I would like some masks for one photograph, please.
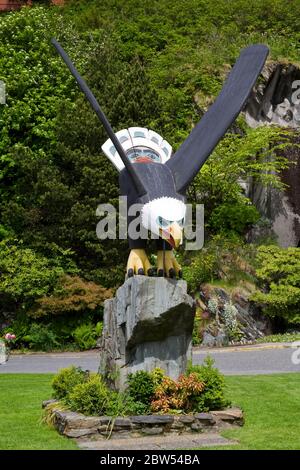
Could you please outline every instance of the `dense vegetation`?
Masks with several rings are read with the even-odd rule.
[[[201,366],[191,366],[185,375],[181,375],[176,381],[165,375],[161,369],[155,369],[150,373],[142,370],[129,375],[125,391],[119,392],[109,390],[102,376],[95,373],[86,372],[79,368],[72,367],[61,369],[52,381],[53,397],[59,400],[63,406],[75,411],[88,415],[106,415],[110,416],[142,414],[148,414],[152,412],[165,413],[183,413],[196,411],[200,412],[225,408],[230,403],[225,396],[225,384],[224,377],[214,366],[214,362],[209,356]]]
[[[76,1],[69,0],[64,7],[37,6],[0,16],[0,79],[6,83],[7,105],[0,105],[0,313],[4,325],[16,332],[18,346],[50,349],[71,343],[82,348],[93,346],[100,329],[102,303],[122,281],[127,254],[126,241],[99,241],[96,236],[96,208],[101,202],[116,204],[118,195],[117,173],[99,150],[107,137],[49,41],[53,35],[62,43],[91,87],[115,129],[137,125],[148,126],[161,133],[176,149],[184,139],[218,93],[227,74],[242,47],[254,42],[268,43],[273,59],[298,60],[300,32],[298,21],[300,6],[298,0],[290,1],[288,9],[284,0],[233,1],[191,0],[169,2],[165,0],[102,0]],[[217,278],[222,257],[214,248],[222,238],[221,254],[229,250],[233,253],[244,244],[244,236],[250,225],[258,221],[260,215],[241,190],[239,181],[251,176],[267,184],[281,186],[278,173],[287,166],[283,150],[290,136],[275,128],[248,129],[241,116],[199,174],[189,192],[190,201],[205,203],[208,243],[203,253],[196,254],[185,271],[192,290],[202,281]],[[275,299],[274,282],[267,284],[259,271],[258,275],[265,283],[265,295],[258,300],[264,305]],[[293,281],[293,312],[297,310],[300,300],[298,285]],[[291,299],[281,302],[289,313]],[[280,297],[289,292],[281,287]],[[291,276],[283,276],[289,285]],[[266,154],[274,156],[266,162]]]

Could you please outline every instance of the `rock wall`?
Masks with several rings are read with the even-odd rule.
[[[263,316],[261,312],[249,299],[255,288],[251,284],[247,283],[243,286],[238,286],[230,290],[208,284],[201,285],[200,297],[197,302],[198,303],[197,314],[201,318],[205,318],[205,324],[201,329],[202,342],[201,347],[219,347],[226,346],[230,344],[242,344],[251,343],[257,339],[271,333],[271,323],[269,318]]]
[[[187,285],[185,281],[179,280],[141,276],[135,276],[126,281],[117,291],[116,296],[112,299],[106,300],[104,306],[104,319],[102,336],[98,344],[100,348],[100,365],[99,372],[104,375],[108,383],[116,389],[123,389],[125,385],[128,374],[141,370],[150,371],[157,367],[162,368],[169,377],[177,379],[180,374],[185,372],[187,360],[191,358],[191,342],[195,309],[193,300],[187,293]]]
[[[300,128],[300,101],[297,99],[300,94],[296,92],[300,87],[300,70],[296,65],[289,63],[281,63],[268,61],[261,74],[262,78],[252,92],[248,100],[245,110],[245,115],[246,121],[250,127],[255,127],[268,124],[275,124],[284,127],[289,127],[295,129]]]
[[[265,220],[266,224],[258,224],[249,234],[249,241],[255,241],[265,236],[273,236],[282,247],[299,246],[300,240],[300,150],[297,146],[300,140],[296,134],[293,139],[295,145],[283,151],[282,155],[287,157],[291,162],[297,162],[281,173],[282,181],[289,186],[285,191],[281,191],[264,187],[252,181],[247,185],[247,195],[254,203]],[[300,70],[295,64],[287,63],[279,63],[269,61],[265,66],[262,72],[262,78],[252,92],[247,103],[245,110],[246,121],[250,127],[275,124],[275,125],[296,130],[300,129]],[[265,229],[269,222],[269,230]]]
[[[142,415],[122,417],[96,416],[85,416],[78,413],[57,409],[53,411],[50,405],[48,409],[48,404],[53,402],[52,400],[44,402],[43,406],[47,415],[54,416],[54,426],[60,434],[64,435],[71,438],[78,438],[87,437],[103,439],[112,438],[138,438],[144,436],[174,434],[196,433],[203,432],[214,432],[220,429],[237,426],[241,426],[245,423],[242,411],[238,408],[230,408],[218,411],[212,411],[208,413],[197,413],[186,415]]]

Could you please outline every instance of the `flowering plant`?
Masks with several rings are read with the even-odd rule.
[[[6,344],[6,345],[10,345],[12,343],[16,340],[16,335],[12,333],[6,333],[4,336],[4,340]]]
[[[3,336],[2,340],[0,336],[0,364],[1,364],[5,363],[8,359],[10,354],[10,346],[16,339],[16,335],[12,333],[7,333]]]
[[[197,373],[191,373],[187,376],[181,375],[177,382],[169,377],[165,376],[162,381],[157,387],[155,391],[154,398],[151,403],[151,408],[153,412],[167,413],[173,410],[192,411],[194,400],[202,393],[205,388],[205,384],[199,379]]]

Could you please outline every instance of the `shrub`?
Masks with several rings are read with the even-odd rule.
[[[193,402],[194,410],[200,412],[205,411],[222,409],[230,405],[230,402],[226,399],[224,394],[225,390],[225,383],[224,378],[217,368],[213,367],[215,361],[210,357],[208,356],[202,365],[190,365],[188,368],[188,373],[193,373],[197,375],[199,381],[202,381],[205,385],[204,391],[196,397]]]
[[[57,399],[63,399],[67,397],[74,387],[85,382],[86,380],[86,373],[80,368],[73,366],[61,369],[57,375],[56,374],[52,381],[53,397]]]
[[[265,313],[272,317],[281,317],[291,324],[300,324],[300,252],[299,248],[282,248],[275,246],[262,246],[258,248],[257,259],[258,266],[256,275],[262,285],[264,292],[257,292],[250,298],[261,304]]]
[[[148,407],[150,407],[150,402],[154,395],[155,389],[155,377],[150,373],[142,370],[133,374],[129,374],[127,381],[128,385],[128,392],[130,397],[137,402],[139,402]]]
[[[99,374],[93,374],[95,373],[89,375],[88,379],[82,383],[78,383],[68,395],[66,398],[71,410],[79,412],[88,415],[104,415],[110,399],[110,392]]]
[[[177,381],[165,376],[162,370],[156,369],[150,373],[142,371],[130,375],[128,379],[128,389],[124,392],[114,392],[109,389],[99,374],[85,372],[81,369],[73,366],[62,370],[55,376],[52,382],[53,396],[61,401],[72,410],[88,415],[98,415],[105,414],[111,416],[145,414],[152,412],[166,413],[171,412],[178,413],[182,412],[205,411],[224,408],[230,403],[224,399],[224,378],[217,369],[213,367],[213,360],[208,357],[202,366],[191,366],[186,375],[181,375]]]
[[[17,337],[14,348],[26,348],[43,351],[60,350],[74,350],[90,348],[95,346],[97,338],[101,337],[103,326],[102,321],[98,321],[95,326],[94,322],[99,318],[98,312],[93,313],[87,312],[81,315],[74,313],[59,315],[52,318],[48,317],[44,320],[32,323],[32,319],[24,312],[20,312],[12,323],[1,331],[0,334],[4,334],[12,329],[15,333]],[[74,334],[82,324],[84,326],[91,325],[92,337],[92,345],[84,343],[85,337],[81,338],[80,332],[75,342]]]
[[[205,387],[205,385],[198,377],[196,373],[191,373],[187,376],[183,375],[179,377],[177,382],[168,377],[164,377],[160,385],[156,386],[154,397],[151,403],[151,409],[155,412],[167,413],[173,410],[182,411],[194,411],[194,402],[203,391]]]
[[[25,248],[22,243],[15,240],[5,240],[0,243],[0,293],[1,301],[8,303],[13,306],[14,310],[21,309],[28,309],[38,297],[52,293],[60,277],[64,274],[64,270],[57,259],[48,259],[29,248]]]
[[[201,344],[202,340],[202,328],[201,313],[200,315],[197,311],[194,319],[194,323],[192,337],[192,342],[193,346],[196,346]]]
[[[100,321],[95,327],[91,322],[89,323],[80,325],[75,329],[73,334],[75,342],[81,350],[86,350],[94,348],[96,346],[97,338],[100,336],[99,331],[101,335],[101,327],[102,323]]]
[[[221,233],[213,236],[203,248],[193,256],[189,265],[183,267],[184,277],[187,281],[191,291],[196,292],[201,284],[207,282],[211,282],[216,279],[220,279],[235,283],[242,278],[253,281],[254,269],[252,265],[256,250],[255,246],[246,244],[237,234],[227,234]],[[186,262],[183,259],[183,264]]]
[[[29,332],[22,338],[23,342],[28,343],[29,348],[38,351],[38,350],[49,351],[53,350],[59,346],[58,338],[51,328],[47,325],[33,323],[30,327]]]
[[[230,302],[225,302],[224,307],[222,314],[223,319],[225,323],[226,328],[231,331],[232,330],[234,330],[237,326],[237,315],[238,311],[236,307]]]
[[[159,368],[155,368],[155,369],[151,371],[151,376],[153,380],[154,386],[155,388],[161,384],[165,376],[165,374],[163,370]]]
[[[189,189],[189,193],[194,202],[204,204],[206,224],[214,231],[234,232],[239,234],[243,234],[248,225],[256,222],[260,215],[247,197],[242,193],[241,182],[251,177],[260,182],[265,186],[271,186],[283,189],[283,184],[278,173],[289,166],[288,160],[282,156],[282,149],[289,146],[288,132],[283,132],[275,127],[263,126],[255,129],[247,128],[241,133],[227,133],[198,173]],[[240,119],[237,125],[244,126]]]
[[[112,290],[107,289],[100,285],[93,282],[85,280],[77,276],[62,275],[58,281],[54,291],[50,296],[44,296],[36,300],[34,307],[30,310],[30,315],[34,317],[41,317],[47,315],[60,315],[71,312],[96,312],[102,307],[104,300],[110,298],[113,294]]]
[[[188,283],[189,286],[192,291],[196,291],[199,287],[201,283],[210,282],[213,278],[218,277],[218,273],[219,263],[216,255],[205,249],[201,251],[201,255],[195,257],[189,267],[183,267],[184,277]]]
[[[146,405],[138,401],[136,401],[130,396],[128,392],[111,392],[110,394],[105,413],[109,416],[121,416],[136,415],[149,414],[149,405]]]
[[[218,232],[222,230],[225,232],[230,232],[232,231],[242,235],[249,226],[256,223],[259,219],[259,213],[255,207],[251,203],[246,200],[242,200],[234,203],[228,204],[230,203],[223,204],[216,208],[212,213],[210,220],[210,224],[213,229]]]

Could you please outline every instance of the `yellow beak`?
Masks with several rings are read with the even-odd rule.
[[[161,228],[160,231],[160,236],[169,243],[172,247],[177,249],[181,243],[182,241],[183,230],[182,229],[177,222],[175,222],[167,228],[165,229]]]

